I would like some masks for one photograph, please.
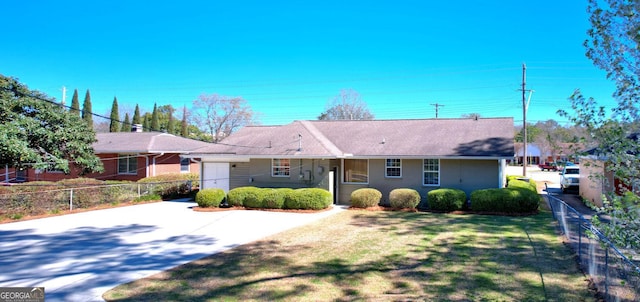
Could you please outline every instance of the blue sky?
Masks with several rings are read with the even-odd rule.
[[[154,103],[182,108],[204,93],[244,98],[258,115],[261,124],[284,124],[295,120],[316,119],[328,102],[343,89],[356,89],[377,119],[412,118],[435,118],[435,103],[441,104],[439,118],[455,118],[472,112],[485,117],[514,117],[516,124],[522,122],[522,63],[527,64],[527,89],[533,89],[527,120],[531,122],[550,119],[567,122],[555,112],[569,106],[568,97],[578,88],[604,105],[610,105],[614,85],[585,57],[583,44],[589,26],[585,1],[309,1],[10,1],[3,4],[2,20],[5,25],[0,50],[0,74],[17,78],[28,86],[61,100],[63,86],[67,88],[68,104],[74,89],[78,89],[82,103],[86,89],[90,89],[94,113],[108,114],[115,95],[121,109],[131,113],[137,103],[143,111],[151,111]]]

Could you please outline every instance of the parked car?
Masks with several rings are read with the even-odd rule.
[[[563,192],[570,190],[579,190],[580,167],[576,165],[568,165],[563,168],[562,172],[560,172],[561,177],[560,178],[560,185]]]
[[[538,167],[543,171],[547,170],[550,171],[557,171],[558,169],[558,167],[556,163],[552,162],[544,162],[546,163],[539,164]]]

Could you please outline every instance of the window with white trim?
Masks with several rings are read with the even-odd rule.
[[[368,183],[368,159],[344,159],[343,164],[343,181],[346,183]]]
[[[290,175],[290,159],[272,159],[272,177],[289,177]]]
[[[401,178],[402,176],[402,163],[401,159],[386,159],[385,164],[385,177],[390,178]]]
[[[189,172],[190,170],[190,159],[188,158],[181,158],[180,163],[180,171],[183,172]]]
[[[423,185],[428,186],[438,186],[440,183],[440,159],[423,159]]]
[[[118,174],[136,175],[137,173],[137,156],[133,155],[119,155],[118,160]]]

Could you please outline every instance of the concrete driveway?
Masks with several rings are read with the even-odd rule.
[[[328,211],[313,213],[292,213],[257,211],[196,212],[191,209],[196,203],[184,201],[170,201],[94,211],[6,224],[0,224],[0,287],[45,287],[46,301],[103,301],[102,294],[114,286],[131,281],[292,228],[303,225],[343,210],[340,206]]]

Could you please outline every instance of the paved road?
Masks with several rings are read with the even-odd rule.
[[[45,286],[46,301],[103,301],[102,294],[110,288],[228,249],[331,215],[344,209],[336,206],[330,211],[315,213],[291,213],[256,211],[196,212],[191,209],[196,203],[182,201],[173,201],[147,204],[81,213],[6,224],[0,224],[0,287],[26,287]]]

